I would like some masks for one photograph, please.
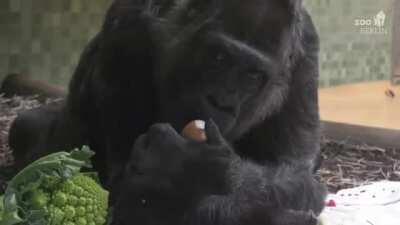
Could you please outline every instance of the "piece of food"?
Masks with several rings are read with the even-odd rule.
[[[15,176],[10,182],[6,190],[4,197],[4,208],[0,212],[1,217],[0,221],[0,225],[12,225],[16,224],[25,225],[104,225],[106,222],[108,206],[108,192],[101,187],[96,181],[95,175],[90,173],[81,173],[81,168],[86,167],[90,167],[90,159],[94,154],[86,146],[81,150],[75,150],[70,153],[66,152],[55,153],[37,160],[28,166]]]
[[[207,138],[205,132],[205,121],[199,120],[194,120],[186,125],[182,131],[182,136],[196,141],[203,142],[207,140]]]

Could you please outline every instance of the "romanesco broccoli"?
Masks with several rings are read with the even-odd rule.
[[[62,152],[50,155],[36,161],[23,170],[12,179],[7,188],[4,197],[4,207],[2,211],[0,207],[0,225],[12,225],[16,224],[25,225],[104,225],[106,222],[108,206],[108,192],[103,189],[93,178],[86,174],[80,172],[81,167],[89,166],[89,159],[93,154],[89,149],[85,148],[80,151],[74,151],[70,153]]]

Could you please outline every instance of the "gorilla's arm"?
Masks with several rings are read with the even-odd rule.
[[[154,59],[156,53],[149,30],[152,17],[134,6],[130,7],[124,4],[132,4],[136,1],[127,1],[121,0],[114,3],[108,12],[102,29],[96,37],[91,41],[83,54],[70,84],[67,109],[70,114],[79,116],[79,120],[87,127],[88,143],[91,148],[96,150],[94,163],[99,172],[102,181],[107,185],[111,185],[117,177],[129,154],[129,150],[137,136],[145,131],[155,121],[154,116],[156,100],[154,100],[155,91],[153,87]]]
[[[307,225],[316,223],[315,215],[320,213],[323,207],[324,189],[312,176],[307,170],[288,165],[282,166],[260,166],[250,162],[243,161],[235,165],[234,171],[231,175],[234,182],[232,192],[227,195],[216,195],[210,196],[202,200],[198,207],[188,215],[185,224],[216,224],[220,225],[259,224],[271,224],[275,225],[286,224]]]

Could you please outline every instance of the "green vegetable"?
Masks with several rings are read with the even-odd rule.
[[[10,182],[5,192],[4,199],[0,202],[4,203],[3,210],[0,203],[0,225],[12,225],[16,224],[23,225],[105,225],[108,207],[108,192],[103,189],[96,181],[92,174],[80,173],[82,167],[91,167],[90,160],[94,153],[84,146],[81,150],[74,150],[70,153],[66,152],[55,153],[42,158],[32,163],[15,176]]]
[[[4,198],[3,200],[3,196],[0,196],[0,221],[2,221],[4,208],[3,204]]]

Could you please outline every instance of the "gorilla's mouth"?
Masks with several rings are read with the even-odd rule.
[[[229,102],[223,102],[216,98],[211,95],[200,95],[191,98],[179,99],[174,99],[174,101],[164,101],[169,103],[166,107],[161,110],[160,121],[169,122],[177,131],[181,131],[186,125],[194,120],[202,120],[207,121],[212,118],[219,128],[222,134],[228,134],[235,125],[239,112],[239,107],[235,105],[231,104],[226,104]]]
[[[230,114],[234,116],[235,112],[235,107],[227,105],[224,105],[217,101],[217,99],[210,95],[206,97],[206,101],[210,104],[209,105],[219,111],[221,111],[225,113]]]
[[[238,109],[235,106],[222,103],[219,101],[214,97],[210,95],[203,98],[203,100],[202,109],[205,110],[204,114],[208,116],[207,119],[213,119],[220,129],[220,130],[224,135],[228,133],[235,125],[238,113]]]

